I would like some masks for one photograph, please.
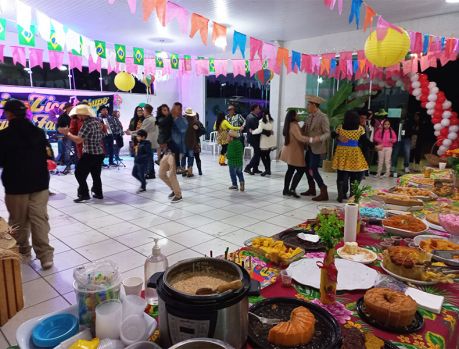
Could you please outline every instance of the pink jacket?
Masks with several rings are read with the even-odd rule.
[[[381,128],[377,129],[375,133],[374,140],[378,145],[382,145],[383,147],[387,147],[391,148],[397,141],[397,136],[394,130],[392,129],[386,130],[381,127]]]

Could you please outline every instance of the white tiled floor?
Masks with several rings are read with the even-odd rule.
[[[204,176],[184,179],[180,177],[184,201],[174,205],[170,204],[167,196],[171,191],[158,179],[150,180],[146,192],[141,195],[134,194],[138,184],[131,176],[132,160],[126,160],[127,168],[103,170],[103,178],[105,199],[83,204],[73,204],[77,184],[74,176],[53,176],[51,180],[52,191],[58,194],[49,200],[49,209],[52,244],[56,247],[55,266],[46,272],[41,270],[39,261],[35,260],[30,265],[22,264],[23,282],[26,308],[11,319],[0,330],[0,349],[16,343],[15,335],[16,329],[20,324],[30,318],[67,307],[75,302],[72,284],[74,267],[100,259],[110,259],[118,263],[122,277],[143,276],[143,264],[146,256],[150,254],[154,238],[160,238],[160,244],[171,265],[183,259],[206,255],[212,250],[214,255],[222,254],[226,248],[235,249],[246,240],[259,234],[272,235],[314,216],[317,210],[316,205],[308,198],[295,199],[282,197],[282,193],[285,164],[272,162],[272,177],[246,176],[246,192],[234,192],[227,189],[230,184],[228,169],[218,166],[216,158],[203,153],[203,168]],[[329,186],[332,201],[336,196],[335,174],[327,174],[323,175]],[[368,178],[367,183],[377,187],[389,187],[393,179],[376,180]],[[7,217],[6,209],[1,201],[0,216]],[[298,188],[299,192],[305,190],[306,180]]]

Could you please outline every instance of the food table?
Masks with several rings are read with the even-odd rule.
[[[459,344],[459,286],[456,282],[452,284],[440,284],[425,286],[415,286],[426,292],[444,296],[445,300],[440,314],[435,314],[427,310],[419,308],[424,320],[424,326],[420,331],[409,334],[395,334],[375,328],[363,321],[357,313],[356,308],[356,301],[364,296],[364,291],[337,292],[337,301],[344,305],[349,310],[349,314],[343,314],[342,319],[336,319],[340,322],[345,322],[341,325],[344,329],[354,327],[364,332],[371,332],[382,339],[387,340],[400,348],[415,349],[431,348],[442,349],[450,349],[457,348]],[[251,299],[251,302],[257,302],[266,298],[281,297],[292,297],[307,301],[312,301],[320,297],[319,290],[294,283],[292,287],[283,287],[280,278],[275,283],[262,289],[261,296],[256,299]],[[377,232],[365,232],[358,235],[357,241],[360,246],[365,247],[379,254],[382,250],[378,244],[388,235],[374,228]],[[306,254],[306,258],[318,257],[323,258],[324,252],[311,252]],[[381,259],[379,258],[370,266],[383,273],[380,267]],[[253,348],[249,342],[246,348]],[[274,265],[269,267],[276,268]]]

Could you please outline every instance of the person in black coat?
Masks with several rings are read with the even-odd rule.
[[[32,245],[36,255],[40,261],[43,269],[50,269],[53,265],[53,254],[54,250],[49,243],[49,234],[50,228],[48,220],[47,207],[49,195],[49,174],[47,166],[47,142],[45,132],[31,123],[26,117],[26,107],[20,100],[10,99],[4,104],[3,113],[9,123],[8,127],[0,132],[0,165],[3,169],[2,180],[5,190],[5,204],[9,213],[9,225],[18,227],[14,236],[19,246],[20,253],[26,258],[31,258],[31,249],[29,238],[32,234]]]
[[[147,140],[148,133],[144,129],[139,129],[136,134],[138,144],[132,172],[133,177],[140,181],[141,185],[137,192],[137,193],[146,192],[146,183],[145,172],[147,168],[148,162],[152,157],[151,141]]]
[[[160,159],[167,149],[171,146],[172,136],[173,119],[170,113],[170,109],[169,109],[168,105],[164,104],[159,106],[157,110],[156,117],[156,123],[158,127],[158,142],[159,146],[158,151],[158,157],[157,164],[159,164]]]
[[[245,167],[244,172],[248,173],[252,175],[262,173],[258,168],[260,161],[261,152],[260,149],[260,134],[252,134],[250,131],[256,130],[258,128],[259,124],[261,109],[259,105],[251,105],[251,111],[246,118],[246,122],[244,130],[247,131],[247,137],[248,143],[252,146],[254,150],[254,154],[248,165]]]

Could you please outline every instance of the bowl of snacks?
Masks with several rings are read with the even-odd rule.
[[[459,235],[459,214],[453,213],[440,213],[439,216],[439,221],[441,226],[449,233],[455,235]]]

